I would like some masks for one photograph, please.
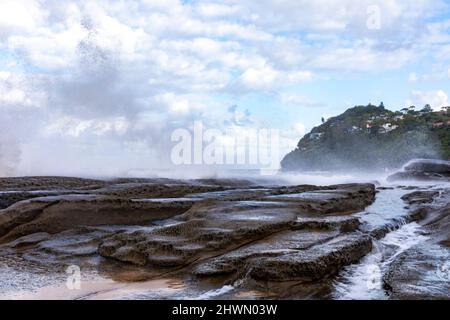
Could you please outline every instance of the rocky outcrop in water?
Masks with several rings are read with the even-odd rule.
[[[414,180],[427,181],[437,180],[438,181],[450,181],[450,161],[437,160],[433,160],[427,159],[422,160],[414,160],[405,166],[403,170],[392,175],[388,177],[388,181]]]

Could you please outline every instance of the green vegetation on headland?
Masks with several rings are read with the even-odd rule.
[[[288,171],[293,170],[310,171],[382,169],[392,169],[399,168],[408,161],[415,158],[450,159],[450,107],[446,107],[439,111],[433,111],[429,105],[419,110],[413,106],[395,112],[385,109],[383,102],[379,106],[369,105],[350,108],[341,115],[331,118],[314,128],[299,141],[297,148],[285,156],[281,163],[282,169]]]

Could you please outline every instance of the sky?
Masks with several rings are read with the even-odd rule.
[[[202,121],[204,127],[237,132],[246,128],[278,129],[281,136],[281,156],[293,149],[301,137],[324,119],[336,115],[355,105],[378,104],[382,101],[390,110],[399,110],[407,106],[429,104],[436,110],[450,104],[450,2],[441,0],[305,0],[190,1],[168,0],[118,0],[77,1],[55,0],[0,0],[0,176],[53,174],[102,176],[143,174],[147,171],[170,168],[171,133],[178,128],[192,128],[194,121]]]

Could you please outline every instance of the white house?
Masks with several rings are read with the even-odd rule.
[[[386,123],[382,125],[382,130],[381,128],[380,132],[385,133],[387,133],[394,130],[398,128],[398,125],[393,125],[390,123]]]

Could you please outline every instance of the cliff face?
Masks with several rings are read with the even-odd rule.
[[[408,161],[415,158],[437,158],[446,159],[450,157],[450,114],[448,110],[444,111],[434,112],[427,108],[417,112],[413,108],[401,110],[404,112],[392,112],[381,106],[359,106],[349,109],[339,116],[331,118],[320,126],[314,128],[299,141],[297,148],[285,156],[281,163],[282,169],[287,171],[294,170],[308,171],[319,170],[352,170],[398,168]]]

